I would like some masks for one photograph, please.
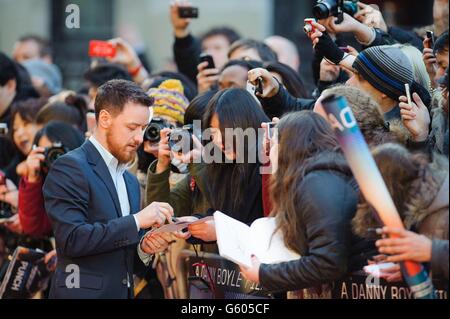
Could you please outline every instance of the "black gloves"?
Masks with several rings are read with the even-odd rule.
[[[328,60],[336,64],[339,64],[344,57],[345,53],[345,52],[340,49],[326,32],[323,32],[323,35],[319,38],[319,42],[316,44],[315,49],[317,53],[318,54],[323,56]]]

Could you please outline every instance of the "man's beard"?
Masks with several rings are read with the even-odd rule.
[[[112,135],[111,133],[107,133],[106,138],[106,140],[110,153],[118,160],[119,164],[127,164],[131,162],[135,157],[137,153],[137,146],[135,150],[131,152],[127,152],[126,148],[133,145],[128,145],[128,144],[121,148],[121,147],[117,145],[113,142]]]

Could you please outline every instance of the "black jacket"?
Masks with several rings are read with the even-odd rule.
[[[198,58],[201,53],[201,44],[199,40],[191,35],[186,36],[188,37],[182,38],[176,38],[173,46],[173,50],[176,64],[178,68],[179,72],[185,75],[195,83],[197,83],[197,76],[198,72],[197,68],[199,60]]]
[[[263,109],[267,116],[271,119],[274,117],[281,117],[286,113],[304,110],[312,110],[315,104],[315,100],[309,99],[296,98],[289,94],[289,92],[280,84],[278,93],[274,97],[268,98],[260,99]]]
[[[365,254],[372,245],[352,235],[351,228],[351,221],[356,211],[358,200],[358,188],[342,155],[331,153],[325,153],[319,155],[311,161],[305,176],[296,187],[297,196],[296,205],[301,226],[298,230],[298,244],[300,248],[299,252],[302,257],[298,260],[276,264],[261,264],[259,272],[260,282],[263,288],[273,292],[290,291],[313,287],[340,279],[365,262],[368,256]]]
[[[411,44],[422,52],[424,48],[423,45],[423,39],[422,39],[415,33],[411,31],[407,31],[397,27],[393,26],[388,28],[388,32],[389,34],[392,38],[400,43],[405,44]]]

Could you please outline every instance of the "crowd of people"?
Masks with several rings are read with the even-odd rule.
[[[161,254],[195,246],[202,252],[218,253],[214,219],[192,224],[182,232],[148,234],[147,230],[176,221],[194,222],[219,211],[248,225],[260,217],[274,217],[287,247],[300,255],[300,259],[276,264],[263,264],[254,255],[251,267],[240,266],[243,276],[279,298],[329,298],[330,285],[369,264],[393,263],[378,275],[389,282],[403,282],[399,263],[405,261],[423,262],[437,288],[448,289],[449,170],[448,91],[449,40],[448,29],[448,0],[434,0],[434,25],[412,30],[387,25],[380,10],[359,1],[356,14],[344,13],[340,22],[333,16],[311,22],[308,34],[314,53],[313,72],[316,89],[308,91],[299,72],[301,60],[295,44],[280,35],[258,40],[243,38],[231,27],[216,27],[197,37],[190,32],[191,19],[179,17],[179,7],[187,4],[173,3],[169,8],[174,37],[173,54],[177,69],[149,74],[131,45],[119,38],[108,40],[117,52],[113,56],[94,59],[84,74],[84,86],[77,91],[64,90],[62,74],[54,63],[50,42],[37,36],[24,36],[16,42],[11,55],[0,51],[0,178],[0,247],[0,283],[4,277],[10,256],[18,246],[43,250],[52,273],[51,285],[41,296],[56,298],[164,298],[167,279],[155,270]],[[374,158],[406,229],[384,227],[361,192],[327,117],[322,101],[332,95],[345,97]],[[78,289],[67,288],[68,265],[79,266],[80,278]],[[228,129],[266,133],[253,138],[228,137]],[[177,150],[174,141],[177,132],[190,141],[188,150]],[[276,133],[269,136],[268,127],[273,125]],[[207,54],[214,63],[199,58]],[[426,36],[430,29],[435,37]],[[55,255],[58,262],[49,263]]]

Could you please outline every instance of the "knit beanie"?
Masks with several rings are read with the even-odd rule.
[[[353,67],[362,77],[378,90],[394,100],[398,100],[400,96],[406,95],[405,84],[412,86],[414,80],[413,69],[411,63],[405,54],[398,48],[391,46],[375,46],[362,51],[355,60]]]
[[[169,117],[173,119],[180,124],[184,124],[184,115],[189,103],[188,99],[184,96],[184,89],[182,83],[178,80],[169,79],[165,81],[158,86],[158,88],[152,88],[148,91],[148,95],[154,98],[153,113],[154,117],[163,116]]]

